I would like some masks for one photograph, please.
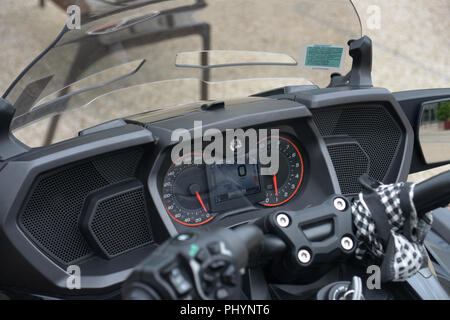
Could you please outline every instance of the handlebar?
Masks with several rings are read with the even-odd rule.
[[[440,207],[447,206],[450,202],[450,170],[445,172],[431,178],[420,183],[415,186],[414,197],[414,203],[419,217],[425,213]]]
[[[259,251],[264,242],[263,234],[260,229],[254,227],[249,225],[244,225],[234,230],[234,235],[240,240],[242,244],[244,244],[248,252]]]

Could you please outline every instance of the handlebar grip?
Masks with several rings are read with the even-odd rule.
[[[237,228],[233,230],[236,237],[240,240],[242,246],[243,243],[249,252],[256,250],[262,246],[264,240],[264,236],[262,232],[259,228],[252,225],[245,225]]]
[[[414,195],[414,203],[417,211],[419,215],[420,215],[440,207],[447,206],[450,202],[450,170],[445,172],[431,178],[420,183],[415,186]]]

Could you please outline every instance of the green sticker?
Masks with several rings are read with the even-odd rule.
[[[345,48],[337,46],[319,45],[312,45],[306,47],[305,66],[310,67],[333,68],[340,68],[342,61],[344,49]]]
[[[191,244],[189,254],[192,257],[194,257],[197,253],[199,250],[199,249],[198,245],[194,244]]]

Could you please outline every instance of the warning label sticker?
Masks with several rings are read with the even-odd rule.
[[[343,63],[344,53],[344,47],[339,46],[323,45],[308,45],[304,54],[304,67],[323,69],[335,68],[340,69]]]

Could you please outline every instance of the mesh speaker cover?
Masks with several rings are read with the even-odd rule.
[[[341,190],[342,194],[349,194],[358,193],[361,189],[358,178],[365,173],[368,173],[369,167],[369,160],[367,156],[358,144],[339,144],[337,145],[329,145],[328,148],[329,153],[334,166]]]
[[[363,150],[369,156],[369,166],[368,175],[380,181],[384,181],[387,174],[401,144],[402,138],[402,131],[398,124],[384,104],[370,103],[366,104],[348,105],[312,110],[314,121],[318,128],[322,136],[327,137],[346,135],[358,142]],[[349,179],[348,173],[346,173],[346,163],[353,160],[354,155],[350,155],[346,153],[339,154],[336,150],[332,149],[333,154],[332,159],[339,181],[346,181],[344,186],[340,185],[342,189],[353,190],[351,193],[358,192],[362,189],[358,182],[349,185],[349,180],[358,181],[353,178]],[[364,166],[363,164],[353,163],[357,166]],[[359,174],[358,169],[353,174]]]
[[[50,171],[40,175],[35,181],[19,216],[19,225],[27,236],[45,253],[56,261],[67,265],[89,256],[93,253],[80,231],[78,226],[78,222],[85,198],[93,191],[104,187],[114,182],[134,177],[136,169],[143,153],[142,148],[134,148],[86,160]]]
[[[148,212],[146,205],[143,185],[138,180],[134,179],[122,183],[116,184],[98,191],[88,196],[85,203],[82,216],[80,220],[80,227],[89,244],[97,253],[106,258],[111,258],[153,242]]]

